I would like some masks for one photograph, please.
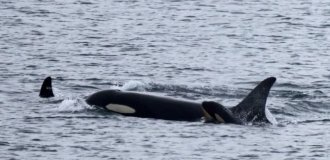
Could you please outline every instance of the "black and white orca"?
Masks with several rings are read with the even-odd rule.
[[[227,108],[220,104],[212,101],[205,101],[201,103],[185,100],[159,96],[144,93],[114,90],[104,90],[91,94],[86,100],[87,104],[104,109],[108,111],[120,114],[126,116],[130,116],[146,118],[151,118],[168,120],[187,121],[197,121],[204,117],[206,122],[223,123],[246,124],[246,123],[255,122],[271,123],[272,121],[267,118],[266,113],[266,101],[270,90],[276,80],[276,77],[270,77],[265,79],[250,92],[247,97],[236,106]],[[51,86],[51,78],[47,76],[42,86],[40,92],[40,97],[46,98],[54,96]]]

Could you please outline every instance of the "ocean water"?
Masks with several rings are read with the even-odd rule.
[[[279,0],[253,1],[231,0],[99,0],[22,0],[16,1],[0,0],[0,159],[20,160],[25,159],[158,159],[166,160],[187,159],[242,159],[328,160],[330,156],[330,3],[324,0],[307,0],[293,1]],[[84,100],[89,95],[99,90],[113,88],[161,95],[201,102],[205,100],[213,100],[228,106],[233,106],[240,102],[258,83],[271,75],[278,78],[270,93],[267,105],[278,124],[256,126],[252,125],[206,124],[202,122],[183,122],[121,116],[98,110],[87,105]],[[46,76],[52,76],[56,97],[49,99],[40,99],[38,95],[41,83]]]

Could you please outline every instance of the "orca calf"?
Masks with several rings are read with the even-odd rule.
[[[269,77],[261,82],[261,83],[250,92],[246,98],[236,106],[229,108],[227,108],[215,102],[206,102],[200,103],[184,100],[152,95],[143,93],[115,90],[102,90],[91,95],[85,100],[89,105],[102,108],[108,111],[127,116],[132,116],[136,117],[183,121],[196,121],[204,117],[206,122],[223,123],[245,124],[251,122],[257,122],[272,123],[266,116],[266,101],[270,90],[277,78]],[[40,97],[46,98],[55,96],[54,95],[51,88],[51,78],[47,76],[40,91]]]
[[[204,118],[205,122],[210,123],[208,122],[219,123],[230,123],[239,124],[243,124],[245,123],[236,116],[234,116],[232,112],[227,108],[223,106],[222,105],[212,101],[205,101],[203,102],[202,103],[202,109],[204,114]]]

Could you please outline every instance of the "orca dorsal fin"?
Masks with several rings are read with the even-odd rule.
[[[47,77],[43,82],[42,86],[41,87],[39,95],[41,98],[45,98],[54,97],[54,96],[52,88],[52,79],[51,77]]]
[[[235,116],[242,120],[246,122],[269,122],[270,124],[270,120],[267,119],[266,114],[266,103],[269,92],[274,83],[275,83],[276,79],[275,77],[269,77],[261,82],[236,106],[232,108],[231,109],[231,110]]]

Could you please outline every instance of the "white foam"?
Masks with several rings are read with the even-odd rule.
[[[56,109],[57,111],[62,112],[76,112],[83,111],[87,109],[91,108],[91,107],[87,105],[84,101],[84,100],[76,98],[66,98],[68,99],[64,99],[59,105]]]
[[[53,91],[53,93],[55,96],[56,97],[65,97],[63,93],[62,94],[61,90],[55,87],[52,87]]]
[[[132,80],[127,82],[122,86],[117,86],[117,85],[109,87],[112,89],[116,89],[126,91],[145,91],[149,86],[149,85],[140,81],[138,81]]]

